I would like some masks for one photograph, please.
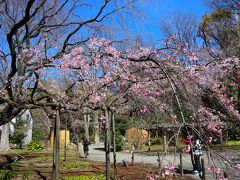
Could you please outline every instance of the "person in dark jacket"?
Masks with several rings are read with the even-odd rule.
[[[193,137],[194,136],[187,136],[187,138],[185,138],[182,140],[185,144],[190,146],[190,150],[189,152],[191,156],[191,159],[193,167],[193,172],[194,174],[198,174],[202,172],[202,167],[200,159],[200,157],[202,154],[201,148],[202,149],[201,145],[201,141],[198,139],[195,140]]]
[[[89,150],[89,143],[86,137],[85,137],[82,144],[83,144],[83,148],[84,154],[85,160],[89,154],[88,152]]]

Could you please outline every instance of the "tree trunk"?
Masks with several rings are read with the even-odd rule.
[[[113,140],[112,138],[113,148],[113,155],[114,169],[114,179],[117,179],[117,171],[116,156],[116,144],[115,129],[115,120],[114,113],[113,113],[111,118],[112,130],[112,136]]]
[[[86,114],[84,114],[84,126],[85,132],[85,136],[88,140],[89,142],[89,116]]]
[[[237,105],[238,109],[238,112],[240,112],[240,74],[239,76],[238,79],[239,77],[238,84],[238,101]]]
[[[59,180],[59,140],[60,124],[60,116],[59,109],[56,110],[56,115],[54,129],[54,138],[53,155],[53,161],[52,172],[53,180]]]
[[[150,139],[151,139],[150,128],[148,131],[148,151],[150,152],[151,151],[151,147],[149,146],[151,146]]]
[[[164,137],[163,135],[164,141],[164,155],[165,155],[169,154],[167,152],[167,142],[166,129],[164,129]]]
[[[65,125],[65,131],[64,144],[64,161],[66,161],[66,157],[67,145],[67,141],[66,143],[67,139],[67,120],[66,118]]]
[[[9,151],[10,149],[9,141],[9,137],[10,123],[6,123],[8,124],[4,124],[2,127],[1,139],[0,146],[1,144],[0,148],[0,151]]]
[[[105,149],[106,165],[106,180],[110,180],[110,142],[109,138],[110,140],[109,133],[109,118],[110,118],[108,109],[106,107],[105,115],[106,113],[105,117],[106,116],[105,133]]]
[[[100,143],[99,132],[99,125],[98,116],[98,112],[95,112],[94,115],[94,143],[98,145]]]
[[[77,158],[80,158],[81,156],[81,152],[80,148],[79,137],[77,135],[77,142],[76,146],[77,154]]]

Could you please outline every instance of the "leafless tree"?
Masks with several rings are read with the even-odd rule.
[[[122,1],[112,0],[105,0],[96,2],[92,2],[81,0],[44,0],[40,1],[32,0],[22,0],[18,1],[10,0],[2,0],[0,3],[0,36],[3,41],[1,44],[1,57],[6,63],[8,72],[5,83],[1,89],[0,102],[1,106],[5,104],[4,108],[0,111],[0,125],[7,123],[13,117],[23,109],[28,108],[34,108],[44,105],[39,102],[45,100],[44,106],[51,106],[54,104],[51,100],[50,94],[45,93],[40,93],[39,82],[43,79],[40,79],[38,70],[46,68],[55,67],[51,60],[59,58],[74,47],[86,42],[92,36],[105,36],[107,33],[106,29],[111,29],[111,25],[112,17],[118,17],[117,20],[121,21],[125,12],[131,13],[138,0],[126,0]],[[41,45],[42,57],[34,60],[27,55],[26,51],[36,48]],[[27,86],[26,83],[32,78],[35,80]],[[1,66],[1,71],[5,69]]]
[[[217,9],[232,9],[236,11],[239,11],[240,7],[240,3],[239,0],[206,0],[207,5],[212,8]]]
[[[162,18],[160,22],[160,31],[165,37],[178,36],[178,38],[179,42],[188,44],[187,47],[192,50],[196,49],[198,45],[197,38],[197,30],[198,26],[195,15],[193,14],[189,14],[178,12],[172,12],[174,13],[170,13],[167,17]]]

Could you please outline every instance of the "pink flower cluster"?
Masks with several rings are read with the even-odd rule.
[[[90,102],[94,103],[94,104],[100,101],[106,97],[106,94],[104,93],[96,93],[90,96]]]
[[[215,174],[220,174],[221,173],[221,169],[215,166],[210,166],[212,167],[208,168],[209,172]]]
[[[215,166],[211,166],[213,167],[208,168],[209,172],[213,174],[217,177],[217,180],[228,180],[228,178],[226,178],[225,179],[224,174],[221,170],[221,169]]]
[[[146,105],[144,105],[140,110],[141,113],[147,113],[148,111],[148,109]]]
[[[171,176],[174,174],[174,167],[172,163],[167,164],[164,168],[164,175]]]
[[[183,152],[188,153],[190,152],[191,148],[190,144],[189,146],[188,144],[183,150]]]
[[[210,143],[214,140],[213,139],[212,137],[208,137],[206,141],[206,144],[212,144]]]
[[[152,175],[148,176],[148,180],[159,180],[160,178],[160,177],[157,173],[156,175]]]
[[[234,167],[239,173],[240,171],[240,164],[236,164]]]
[[[221,122],[220,117],[217,113],[213,114],[210,109],[206,108],[207,107],[200,106],[198,110],[200,117],[201,122],[206,123],[209,130],[214,132],[220,134],[225,127],[223,123]]]
[[[196,52],[190,52],[188,55],[188,59],[191,61],[195,61],[199,59],[199,58]]]

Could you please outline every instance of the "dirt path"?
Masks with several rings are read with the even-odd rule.
[[[156,153],[134,153],[134,163],[139,164],[149,164],[153,165],[158,166],[158,160],[157,162],[158,157]],[[101,146],[91,145],[89,148],[89,155],[88,159],[91,160],[96,161],[105,162],[105,154],[104,147],[102,144]],[[177,168],[180,163],[179,162],[179,157],[178,153],[175,158],[173,153],[169,155],[163,156],[161,157],[162,167],[171,162]],[[191,174],[192,166],[190,156],[189,154],[183,154],[183,168],[188,172],[190,177],[192,177],[192,179],[200,179],[200,178],[196,176]],[[131,163],[131,160],[132,156],[131,152],[127,153],[128,152],[117,152],[117,163],[122,163],[123,159],[124,160],[130,163]],[[111,151],[110,159],[112,163],[113,161],[113,153]],[[209,174],[207,178],[209,180],[214,179]]]

